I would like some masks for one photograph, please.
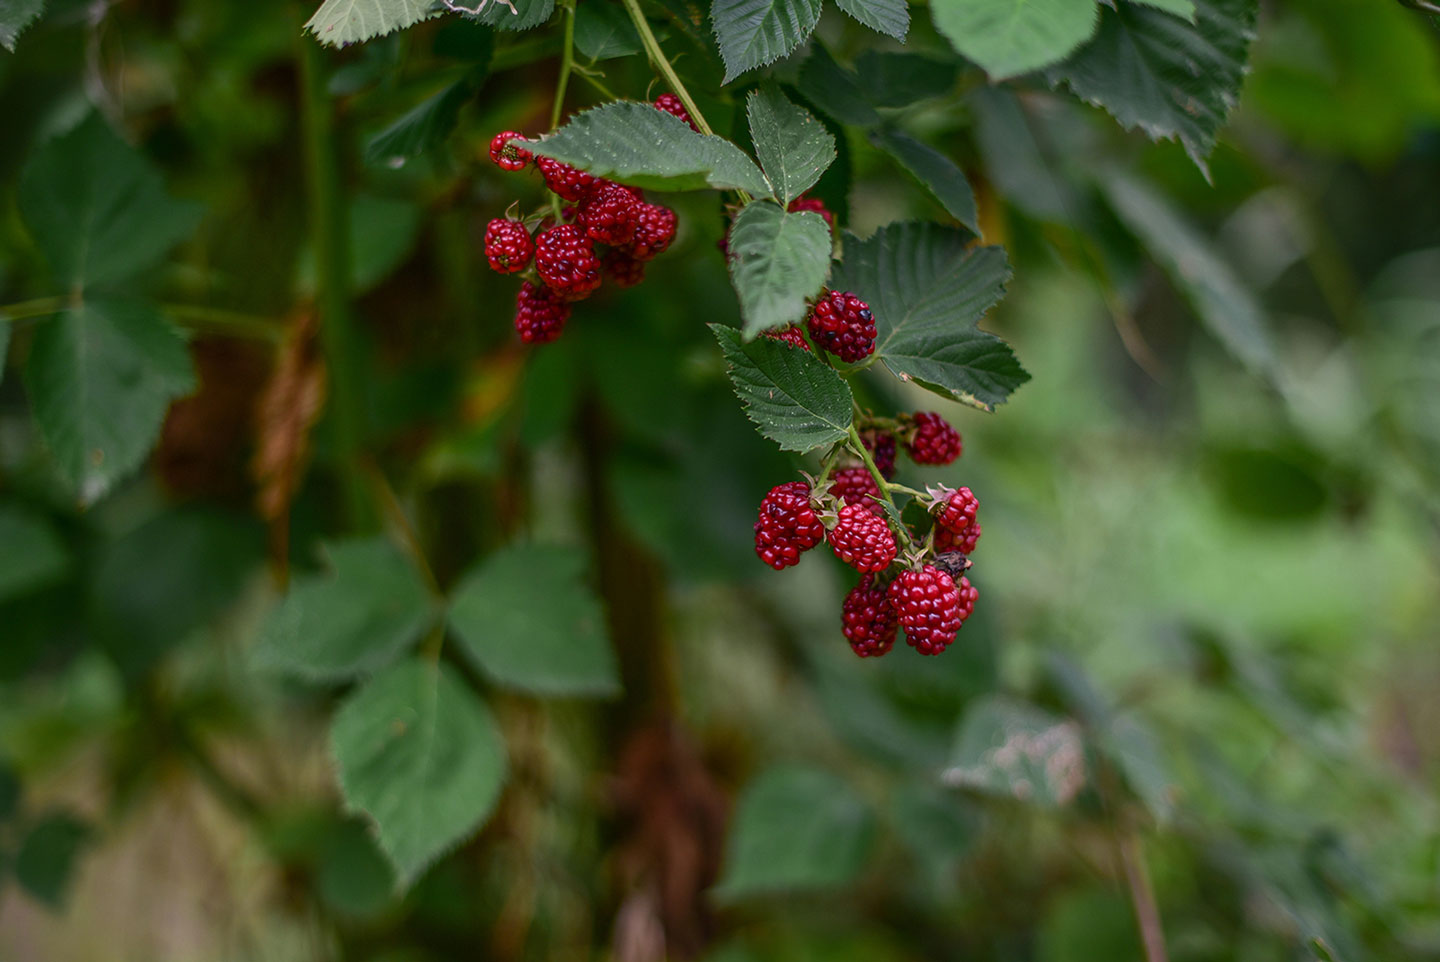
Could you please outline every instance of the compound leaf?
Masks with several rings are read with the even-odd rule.
[[[746,343],[738,330],[720,325],[710,325],[730,366],[729,375],[748,415],[764,436],[779,443],[781,449],[803,452],[838,441],[847,435],[853,412],[853,399],[848,385],[832,368],[808,351],[764,336]]]
[[[805,315],[808,299],[817,294],[828,277],[833,241],[829,227],[819,215],[811,212],[789,213],[770,201],[748,204],[734,219],[728,241],[730,277],[739,298],[746,337],[752,337],[763,330],[796,322]]]
[[[756,154],[778,200],[785,206],[815,184],[836,157],[836,139],[807,111],[791,102],[775,86],[767,85],[747,97],[747,112]]]

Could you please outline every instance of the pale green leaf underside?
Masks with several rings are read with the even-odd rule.
[[[710,325],[729,364],[729,376],[747,414],[762,435],[778,443],[782,450],[804,452],[836,442],[847,435],[854,411],[851,390],[838,373],[810,352],[764,336],[746,343],[738,330],[720,325]]]
[[[769,201],[749,204],[734,219],[728,241],[730,278],[739,298],[746,337],[751,337],[766,329],[797,322],[806,315],[808,300],[818,294],[829,272],[833,241],[830,229],[819,215],[811,212],[788,213]]]
[[[501,550],[464,578],[454,594],[448,619],[469,658],[498,684],[544,695],[608,695],[620,692],[617,663],[607,635],[603,610],[593,591],[583,582],[583,557],[572,548],[521,546]]]
[[[877,131],[871,135],[872,142],[895,159],[898,163],[937,199],[949,214],[974,233],[979,233],[978,218],[973,192],[963,173],[955,163],[938,151],[900,131],[891,129]]]
[[[976,327],[982,315],[1003,297],[1010,272],[1003,250],[997,247],[967,249],[967,233],[958,229],[914,222],[890,225],[864,240],[847,235],[844,258],[833,286],[854,292],[870,304],[877,326],[876,353],[893,373],[951,399],[989,411],[1029,378],[1005,341]]]
[[[0,0],[0,46],[13,52],[18,35],[35,20],[44,10],[46,0]]]
[[[506,745],[490,712],[449,665],[407,659],[367,682],[340,707],[332,724],[331,741],[342,793],[348,809],[365,813],[375,827],[380,846],[395,868],[399,887],[406,888],[428,865],[469,836],[492,811],[504,781],[507,765]]]
[[[767,770],[747,786],[738,803],[729,837],[723,874],[714,894],[725,901],[791,891],[811,891],[838,887],[852,880],[863,866],[873,840],[873,817],[868,807],[849,784],[831,773],[809,768],[789,767]]]
[[[540,26],[549,20],[554,11],[555,5],[554,0],[514,0],[514,13],[507,7],[493,0],[489,0],[484,10],[477,16],[466,13],[465,18],[496,29],[511,31],[524,31]],[[473,9],[480,0],[459,0],[456,5]]]
[[[759,169],[738,147],[723,138],[698,134],[681,120],[648,104],[618,101],[580,113],[552,135],[532,145],[533,152],[568,163],[590,173],[644,188],[660,190],[741,189],[757,196],[769,196],[772,190]]]
[[[305,25],[324,44],[338,46],[360,42],[403,29],[436,15],[444,10],[433,0],[325,0]]]
[[[971,704],[960,726],[949,766],[941,777],[950,786],[1045,807],[1061,807],[1072,801],[1086,782],[1085,755],[1079,727],[1075,722],[1049,714],[1039,708],[998,696],[988,696]]]
[[[1096,24],[1096,6],[1093,0],[932,0],[931,9],[936,28],[948,38],[957,51],[986,70],[993,80],[1001,80],[1044,67],[1061,60],[1092,35]]]
[[[837,156],[834,137],[807,111],[791,102],[775,86],[767,85],[747,97],[747,112],[752,139],[762,168],[781,204],[787,205],[816,183]]]
[[[312,680],[342,680],[378,670],[405,652],[437,620],[438,611],[417,571],[407,558],[384,537],[335,543],[327,548],[332,572],[299,580],[282,603],[264,622],[254,655],[257,666]]]
[[[909,10],[907,0],[837,0],[837,7],[864,25],[876,31],[903,41],[908,31],[909,21]]]
[[[747,70],[773,62],[791,53],[809,37],[819,19],[822,6],[821,0],[714,0],[711,9],[712,24],[720,53],[726,68],[724,79],[726,83]]]
[[[12,506],[0,506],[0,603],[53,583],[64,575],[69,568],[70,560],[66,548],[49,523],[41,517]]]
[[[142,462],[156,440],[170,401],[194,389],[194,372],[185,344],[153,307],[139,302],[90,300],[39,325],[30,349],[25,375],[34,418],[63,475],[86,503],[97,499]]]

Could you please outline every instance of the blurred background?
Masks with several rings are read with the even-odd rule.
[[[0,313],[10,316],[0,396],[0,960],[645,959],[782,960],[1116,960],[1146,958],[1141,932],[1160,924],[1170,960],[1440,959],[1440,29],[1401,4],[1344,0],[1265,3],[1240,106],[1203,175],[1176,144],[1152,144],[1037,80],[985,89],[966,68],[901,112],[906,126],[964,166],[978,198],[985,241],[1008,248],[1016,274],[985,327],[1009,339],[1034,379],[993,415],[945,405],[884,378],[867,382],[875,409],[941,410],[965,435],[965,457],[945,470],[902,466],[902,482],[968,484],[982,502],[976,613],[944,657],[854,658],[838,629],[847,570],[826,555],[776,574],[753,557],[751,525],[761,495],[805,466],[756,435],[736,404],[705,322],[733,323],[737,309],[716,244],[724,225],[713,195],[674,195],[681,235],[637,290],[602,290],[554,345],[522,350],[511,329],[515,283],[484,268],[483,225],[512,204],[540,205],[539,179],[499,172],[485,155],[495,131],[545,129],[555,73],[555,30],[508,34],[449,17],[336,53],[301,35],[305,3],[55,0],[0,61]],[[401,898],[362,821],[341,812],[326,744],[329,713],[346,688],[292,684],[255,668],[249,650],[287,580],[318,569],[318,544],[373,523],[364,506],[372,492],[390,490],[413,521],[442,586],[485,552],[516,537],[565,545],[589,558],[620,661],[625,697],[603,703],[488,693],[509,745],[510,777],[494,818]],[[34,430],[24,367],[39,322],[25,307],[59,292],[19,211],[34,157],[100,118],[162,175],[166,193],[195,208],[195,230],[137,285],[186,334],[199,389],[170,405],[149,461],[92,502],[62,479]],[[942,213],[853,130],[819,191],[851,232]],[[622,43],[584,57],[618,96],[653,97],[649,68]],[[662,38],[699,88],[718,88],[715,55],[677,18]],[[1025,733],[1041,773],[1021,787],[983,753],[994,730]],[[314,317],[325,298],[338,298],[352,320],[341,358],[321,362]],[[830,11],[817,34],[842,62],[874,40]],[[910,48],[949,56],[918,8]],[[735,102],[701,98],[717,130],[735,129]],[[766,865],[808,831],[812,858]],[[803,93],[804,50],[776,70]],[[363,452],[363,472],[336,470],[346,448]],[[571,109],[604,99],[578,81]],[[783,893],[753,881],[780,871]]]

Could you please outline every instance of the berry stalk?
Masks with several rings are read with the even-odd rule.
[[[849,427],[849,447],[859,456],[871,475],[895,518],[899,518],[899,511],[890,492],[890,485],[876,465],[873,458],[861,439],[857,429],[853,423]],[[902,545],[908,548],[913,542],[904,524],[896,524],[896,528]]]

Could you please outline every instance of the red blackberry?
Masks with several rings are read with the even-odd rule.
[[[973,613],[975,605],[978,600],[978,590],[969,582],[968,577],[961,576],[957,584],[960,602],[959,607],[959,615],[962,625]]]
[[[896,454],[897,446],[895,436],[889,432],[872,430],[861,431],[861,440],[867,450],[871,453],[876,465],[883,477],[890,481],[896,474]]]
[[[558,225],[541,232],[535,239],[535,263],[537,272],[544,283],[563,299],[574,301],[588,296],[601,284],[601,266],[592,244],[579,227],[574,225]]]
[[[847,595],[842,604],[842,631],[855,653],[861,657],[878,657],[888,652],[893,646],[896,637],[897,619],[885,588],[874,584],[872,575],[866,574]]]
[[[922,654],[933,655],[943,652],[954,640],[967,612],[963,615],[961,590],[949,575],[932,565],[926,565],[918,571],[908,570],[901,573],[889,587],[888,598],[895,611],[900,626],[905,631],[907,643]],[[968,580],[962,578],[962,582],[968,587]],[[973,597],[969,602],[973,609]]]
[[[834,473],[831,492],[845,504],[859,504],[878,517],[883,517],[886,511],[880,501],[881,493],[868,469],[862,465],[840,469]]]
[[[958,535],[964,533],[976,520],[979,505],[978,500],[968,487],[962,487],[956,491],[952,491],[942,500],[937,502],[931,509],[935,516],[937,526]]]
[[[673,115],[685,122],[698,133],[699,129],[682,102],[678,96],[672,93],[663,93],[655,100],[653,105],[659,110]]]
[[[675,237],[677,221],[674,211],[660,205],[641,202],[636,213],[633,237],[627,246],[627,251],[639,260],[648,261],[667,249]]]
[[[639,204],[633,193],[619,184],[605,180],[598,180],[580,203],[577,210],[578,222],[592,240],[614,246],[622,246],[630,242],[634,235]]]
[[[795,199],[788,205],[787,210],[791,212],[809,211],[819,214],[825,221],[828,227],[833,231],[834,227],[834,216],[819,198],[808,196],[803,196]]]
[[[548,188],[566,201],[580,202],[595,181],[594,177],[562,162],[540,155],[535,162]]]
[[[491,140],[489,151],[492,162],[503,169],[511,171],[522,170],[529,165],[534,158],[533,153],[519,145],[527,142],[522,135],[514,131],[502,131]]]
[[[826,535],[836,556],[862,573],[882,571],[890,565],[897,553],[896,541],[885,519],[872,514],[864,505],[847,504],[840,507],[838,523]]]
[[[501,273],[518,273],[528,266],[534,251],[534,246],[530,233],[521,222],[503,218],[495,218],[488,223],[485,238],[485,253],[491,269]]]
[[[962,437],[952,426],[939,415],[933,412],[917,412],[911,418],[915,426],[914,431],[905,445],[908,454],[916,464],[929,465],[948,465],[961,456],[963,449]]]
[[[515,328],[524,344],[545,343],[555,340],[562,332],[572,308],[548,288],[523,281],[517,299],[517,309],[514,321]]]
[[[782,328],[772,328],[763,332],[764,336],[777,340],[808,351],[812,349],[798,326],[792,324]]]
[[[644,278],[646,264],[623,250],[617,248],[609,251],[602,259],[602,265],[606,274],[620,287],[625,288],[637,286]]]
[[[934,550],[938,553],[949,551],[958,551],[966,555],[972,554],[981,535],[981,524],[976,520],[968,526],[963,532],[956,533],[939,526],[935,529]]]
[[[859,361],[872,354],[877,331],[872,313],[865,302],[849,292],[826,291],[815,305],[807,321],[807,329],[816,345],[836,355],[843,361],[850,363]]]
[[[797,481],[775,486],[762,500],[754,527],[756,554],[767,564],[777,570],[797,564],[801,553],[814,547],[824,538],[825,530],[810,502],[810,488],[805,482]]]

